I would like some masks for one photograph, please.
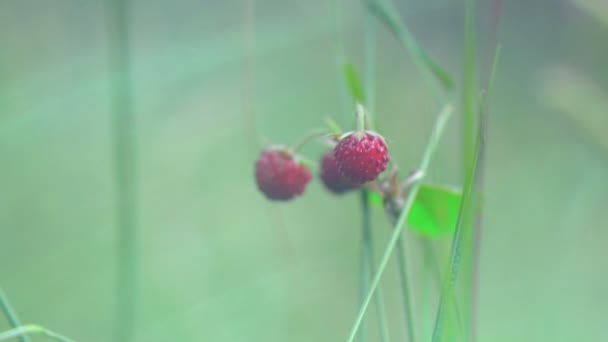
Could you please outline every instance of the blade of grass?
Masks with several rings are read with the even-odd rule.
[[[435,342],[442,341],[442,334],[445,323],[444,312],[445,302],[453,299],[448,297],[454,296],[454,288],[460,269],[463,260],[462,253],[464,245],[463,241],[470,237],[471,214],[475,208],[475,195],[474,191],[475,181],[478,170],[478,155],[480,143],[478,138],[475,149],[476,153],[473,160],[474,164],[471,171],[468,175],[464,186],[462,203],[459,212],[458,220],[451,246],[448,272],[443,282],[440,300],[435,321],[435,326],[432,341]],[[463,340],[468,341],[465,334]]]
[[[485,94],[481,98],[479,106],[480,117],[478,162],[479,166],[478,176],[476,180],[475,190],[479,193],[483,193],[484,175],[485,147],[485,143],[487,135],[487,123],[489,112],[489,98],[492,92],[497,68],[500,57],[501,48],[498,44],[495,49],[492,65]],[[483,207],[482,202],[483,198],[480,196],[478,202],[477,209],[475,215],[473,238],[473,242],[471,286],[470,311],[470,322],[471,340],[476,341],[477,315],[478,274],[480,250],[481,246],[482,222],[481,208]]]
[[[64,342],[75,342],[75,341],[64,336],[37,325],[26,325],[24,326],[20,326],[4,332],[0,333],[0,341],[5,341],[14,338],[19,337],[19,338],[23,337],[27,334],[40,335],[45,336],[57,341]]]
[[[405,322],[404,326],[409,342],[414,342],[416,339],[414,329],[415,325],[413,321],[412,298],[409,285],[406,254],[404,248],[404,243],[401,235],[399,236],[396,245],[397,250],[398,272],[401,289],[402,306]],[[397,224],[398,216],[391,215],[390,220],[393,227]]]
[[[420,185],[420,181],[424,179],[429,167],[430,161],[438,145],[443,133],[448,120],[453,110],[452,105],[446,104],[440,113],[434,127],[420,163],[418,170],[422,173],[422,177],[413,184],[410,191],[405,199],[401,212],[379,264],[377,272],[375,273],[367,295],[361,306],[347,340],[349,342],[353,342],[371,300],[378,286],[384,271],[387,265],[393,250],[400,237],[407,216],[418,191]]]
[[[444,336],[449,340],[454,339],[450,336],[441,335],[449,323],[445,317],[444,309],[446,301],[455,301],[454,288],[462,262],[468,267],[464,272],[472,272],[472,256],[474,248],[473,243],[472,221],[475,212],[478,197],[476,193],[477,180],[482,164],[484,139],[483,122],[477,119],[476,106],[474,56],[475,58],[474,5],[474,0],[467,0],[465,7],[465,45],[463,75],[463,156],[464,182],[463,196],[458,217],[458,221],[452,243],[447,277],[444,279],[433,332],[433,342],[443,341]],[[470,333],[470,323],[471,307],[468,307],[465,316],[463,340],[467,341],[471,340]],[[471,296],[465,292],[472,290],[471,276],[465,278],[464,290],[465,296]],[[464,298],[465,302],[471,304],[470,298]],[[473,132],[477,125],[477,135]]]
[[[435,78],[448,92],[452,92],[454,88],[454,83],[449,74],[438,65],[418,44],[411,33],[403,22],[393,4],[392,1],[366,0],[367,6],[369,11],[378,17],[402,44],[409,53],[416,67],[422,75],[439,104],[440,103],[445,103],[445,96],[442,95],[432,79]]]
[[[359,302],[361,306],[363,302],[367,291],[369,273],[368,275],[369,267],[369,255],[368,257],[369,252],[368,245],[365,223],[362,226],[362,233],[360,259],[359,286]],[[359,336],[359,341],[362,342],[366,340],[367,328],[367,320],[364,320],[361,325],[361,332]]]
[[[117,308],[116,341],[121,342],[133,341],[136,298],[135,286],[137,266],[136,257],[137,226],[136,221],[136,182],[135,157],[135,127],[133,111],[133,100],[131,92],[131,78],[128,31],[128,0],[113,0],[108,3],[108,20],[110,59],[112,75],[111,85],[112,97],[113,125],[112,130],[114,146],[114,157],[116,198],[118,247],[117,252]]]
[[[403,240],[400,234],[396,243],[397,251],[397,257],[402,297],[402,305],[404,312],[406,322],[405,327],[409,342],[415,342],[415,326],[413,321],[412,298],[409,285],[407,267],[407,263]],[[392,225],[395,225],[394,221]]]
[[[463,285],[459,287],[462,292],[462,303],[467,303],[463,307],[462,313],[463,325],[454,323],[456,313],[448,311],[448,315],[443,315],[438,309],[438,316],[441,320],[436,320],[435,332],[438,324],[445,324],[442,330],[446,332],[445,337],[449,340],[453,340],[452,333],[456,324],[461,329],[463,340],[470,341],[470,316],[471,312],[470,301],[472,285],[472,268],[473,232],[472,221],[475,209],[476,194],[471,192],[474,185],[479,160],[479,135],[474,133],[479,124],[477,108],[476,77],[476,67],[475,0],[466,0],[464,8],[464,37],[463,60],[462,95],[463,110],[462,121],[462,153],[463,183],[465,187],[464,192],[469,192],[468,196],[463,196],[460,209],[459,218],[460,230],[454,235],[452,249],[458,264],[457,269],[463,264]],[[442,288],[439,307],[444,311],[443,301],[447,295],[448,302],[458,302],[457,298],[452,298],[455,294],[455,278],[459,272],[455,270],[446,277],[448,289]],[[434,341],[439,341],[441,335],[434,332]]]
[[[477,101],[475,81],[475,55],[476,51],[475,46],[475,28],[474,30],[475,21],[474,13],[475,0],[466,0],[465,5],[465,23],[463,77],[463,122],[462,126],[463,132],[462,146],[463,156],[463,174],[466,178],[470,173],[473,162],[475,150],[475,130],[477,123],[476,105]]]
[[[20,326],[21,324],[19,319],[11,304],[1,286],[0,288],[0,306],[9,323],[11,327],[16,328]],[[29,338],[24,335],[19,335],[19,342],[29,342]]]
[[[370,273],[365,272],[366,276],[365,280],[367,284],[368,277],[375,274],[375,269],[373,241],[373,235],[371,227],[371,217],[368,196],[368,192],[365,190],[361,190],[362,225],[363,235],[363,241],[365,246],[368,269]],[[382,289],[378,287],[377,294],[374,298],[380,336],[380,341],[386,342],[390,341],[390,337],[386,315],[386,311],[384,303],[384,299]],[[367,293],[363,292],[361,298],[361,302],[365,299],[364,296]]]

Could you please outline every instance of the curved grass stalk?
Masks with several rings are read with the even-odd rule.
[[[14,338],[21,338],[26,336],[27,334],[40,335],[48,337],[56,341],[63,342],[76,342],[71,339],[47,329],[41,326],[35,325],[25,325],[23,326],[19,326],[10,330],[0,333],[0,341],[5,341]]]
[[[135,126],[133,110],[133,100],[131,90],[131,76],[128,31],[128,0],[111,0],[107,8],[111,67],[112,75],[111,83],[113,114],[112,138],[114,143],[114,156],[116,199],[118,248],[117,249],[117,281],[116,342],[133,341],[136,303],[135,298],[136,294],[135,287],[137,267],[136,256],[137,227],[136,216],[136,183],[137,179],[135,169]]]
[[[14,310],[2,288],[0,286],[0,306],[9,323],[11,327],[16,328],[21,325],[19,318]],[[18,340],[21,342],[29,342],[29,338],[25,335],[21,335]]]

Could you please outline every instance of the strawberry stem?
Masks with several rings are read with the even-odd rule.
[[[356,129],[358,133],[362,133],[365,131],[366,127],[365,109],[364,108],[360,103],[356,103]]]
[[[332,132],[334,134],[338,136],[342,134],[342,130],[338,124],[331,118],[327,116],[325,120],[328,127]]]
[[[332,135],[325,129],[320,128],[311,131],[298,140],[294,145],[292,149],[293,153],[297,153],[301,148],[309,142],[318,138],[320,138],[325,136]]]

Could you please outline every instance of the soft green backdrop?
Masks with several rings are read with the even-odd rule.
[[[345,126],[351,125],[349,104],[338,83],[335,40],[344,43],[346,55],[361,69],[363,65],[363,7],[359,1],[341,1],[341,32],[337,33],[330,3],[323,1],[251,1],[133,0],[129,19],[136,110],[139,238],[138,244],[137,341],[344,341],[356,314],[358,289],[359,218],[357,196],[331,197],[314,181],[303,198],[287,204],[269,204],[258,192],[253,181],[253,163],[265,141],[292,143],[330,115]],[[497,37],[503,46],[490,118],[479,295],[478,341],[608,341],[608,253],[608,133],[608,7],[604,0],[505,0]],[[0,2],[0,282],[24,322],[38,323],[83,342],[111,341],[113,335],[116,251],[107,29],[103,1],[51,0],[5,0]],[[376,118],[402,170],[415,167],[438,110],[407,54],[386,30],[378,28]],[[462,2],[453,0],[396,1],[416,37],[458,80],[461,69]],[[453,184],[460,182],[458,116],[451,122],[432,169],[432,180]],[[491,2],[478,1],[478,31],[480,80],[489,68]],[[383,283],[394,339],[403,336],[395,270],[393,264]],[[382,249],[390,227],[379,209],[374,211],[377,251]],[[303,152],[316,159],[322,147],[310,145]],[[423,340],[428,340],[428,323],[420,322]],[[370,337],[374,340],[375,320],[371,320]],[[0,330],[9,327],[0,319]]]

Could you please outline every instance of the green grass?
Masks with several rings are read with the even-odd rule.
[[[121,342],[133,341],[134,335],[135,314],[137,310],[137,291],[136,287],[137,271],[137,188],[135,122],[133,109],[134,101],[132,94],[129,35],[128,25],[130,4],[128,0],[111,0],[107,6],[107,19],[110,54],[110,61],[112,77],[111,94],[113,123],[112,130],[112,137],[114,144],[114,171],[116,198],[117,253],[116,258],[117,279],[116,298],[117,303],[116,316],[116,341]]]
[[[215,3],[213,12],[194,2],[136,4],[130,18],[133,88],[137,98],[137,170],[140,213],[136,241],[139,265],[136,275],[137,340],[343,341],[359,308],[357,289],[359,244],[364,236],[358,192],[343,198],[330,197],[315,181],[299,201],[277,208],[265,204],[250,181],[259,135],[287,140],[331,117],[348,129],[352,120],[352,102],[345,93],[343,65],[360,71],[365,104],[389,142],[402,176],[415,167],[437,111],[425,105],[451,98],[455,111],[422,185],[462,184],[466,165],[459,152],[478,139],[479,124],[473,124],[469,144],[462,143],[461,100],[470,99],[469,108],[486,118],[486,143],[480,143],[477,181],[467,183],[472,198],[482,195],[484,234],[476,235],[477,210],[471,219],[461,218],[459,267],[449,266],[450,232],[430,239],[418,234],[409,216],[402,228],[417,341],[430,341],[439,298],[443,292],[443,313],[437,339],[458,341],[465,334],[480,341],[518,341],[603,340],[605,306],[600,295],[607,282],[601,271],[605,193],[605,74],[598,57],[606,50],[596,39],[606,32],[599,0],[589,0],[586,11],[565,1],[546,11],[547,2],[508,8],[500,36],[505,46],[496,92],[478,87],[464,95],[463,71],[454,72],[453,90],[447,90],[424,59],[429,56],[448,71],[463,69],[460,1],[446,7],[420,1],[385,3],[396,30],[386,26],[386,14],[369,11],[369,5],[343,1],[339,29],[340,58],[334,56],[332,29],[323,23],[327,3],[289,4],[248,1],[249,10]],[[0,4],[3,19],[0,92],[1,231],[0,247],[2,284],[14,301],[20,319],[0,322],[0,334],[9,341],[46,339],[30,321],[87,342],[113,341],[120,308],[114,308],[114,284],[116,264],[115,177],[113,110],[107,107],[107,38],[99,5],[75,3],[31,6],[8,1]],[[397,241],[380,281],[382,296],[373,296],[356,338],[406,340],[409,329],[403,319]],[[383,212],[369,203],[373,252],[363,256],[373,268],[360,276],[365,284],[380,270],[378,262],[391,238]],[[486,38],[486,12],[473,13],[480,26],[478,51],[494,44]],[[248,102],[244,101],[242,64],[249,64]],[[245,15],[256,25],[245,37],[240,26]],[[442,282],[458,267],[456,283],[445,291]],[[410,55],[411,41],[419,48],[428,47],[433,54]],[[480,53],[472,65],[480,77],[484,63]],[[388,330],[376,327],[384,308]],[[320,146],[306,146],[304,153],[316,153]],[[574,25],[559,25],[565,14]],[[467,243],[465,220],[473,230]],[[450,298],[457,302],[460,313],[450,307]],[[335,90],[336,77],[345,96]],[[251,59],[243,60],[247,43]],[[253,121],[243,113],[256,112]],[[431,245],[425,252],[421,239]]]
[[[6,295],[0,286],[0,307],[4,315],[7,319],[11,327],[16,329],[21,325],[20,320],[11,305]],[[29,342],[29,338],[25,335],[19,335],[19,342]]]
[[[39,335],[47,337],[50,339],[61,342],[76,342],[62,335],[52,331],[40,326],[34,325],[26,325],[24,326],[19,326],[10,330],[0,333],[0,341],[6,341],[15,338],[23,339],[26,338],[28,334],[35,335]]]

